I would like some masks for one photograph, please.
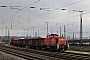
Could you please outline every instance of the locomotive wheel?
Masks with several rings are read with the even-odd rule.
[[[41,49],[42,51],[42,47],[38,47],[40,51]]]
[[[44,46],[44,50],[47,50],[46,46]]]
[[[44,50],[48,51],[49,50],[46,45],[44,48]]]

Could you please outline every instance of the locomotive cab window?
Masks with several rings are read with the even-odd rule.
[[[51,38],[54,36],[51,36],[53,35],[49,36]]]

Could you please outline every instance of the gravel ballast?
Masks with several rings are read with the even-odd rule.
[[[26,60],[22,58],[20,58],[19,57],[9,54],[5,53],[0,51],[0,60]]]

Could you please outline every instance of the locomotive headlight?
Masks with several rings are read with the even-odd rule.
[[[69,42],[67,45],[67,49],[69,49]]]
[[[59,44],[57,44],[57,49],[59,49]]]

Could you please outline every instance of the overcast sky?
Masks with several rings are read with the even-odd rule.
[[[39,31],[39,35],[42,37],[46,37],[47,33],[46,26],[45,22],[49,22],[48,24],[49,30],[49,34],[53,33],[57,33],[60,34],[59,31],[60,31],[59,29],[61,26],[62,34],[64,33],[63,29],[64,31],[64,24],[66,28],[66,34],[67,38],[69,34],[69,36],[73,36],[72,33],[74,32],[77,38],[78,36],[79,38],[80,32],[80,12],[77,11],[82,11],[83,11],[82,17],[83,19],[83,37],[90,37],[90,0],[0,0],[0,6],[7,6],[5,7],[0,7],[0,34],[1,36],[8,35],[8,32],[6,31],[9,29],[11,37],[12,36],[27,36],[25,35],[31,36],[29,35],[33,36],[33,26],[34,28],[34,33]],[[40,10],[40,8],[50,8],[48,9]],[[29,8],[31,7],[36,7],[34,8]],[[60,10],[62,9],[67,9],[65,10]],[[12,26],[12,29],[10,29],[11,27]],[[76,11],[72,11],[75,10],[76,10]],[[11,24],[12,21],[12,25]],[[6,28],[7,26],[7,29]]]

